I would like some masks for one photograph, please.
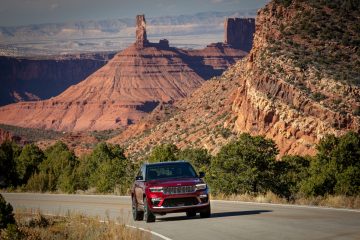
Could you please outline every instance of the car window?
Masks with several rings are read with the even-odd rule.
[[[187,163],[182,163],[180,164],[171,164],[151,165],[147,166],[146,175],[146,179],[149,180],[161,179],[170,178],[182,178],[197,177],[197,175],[195,171],[191,165]]]

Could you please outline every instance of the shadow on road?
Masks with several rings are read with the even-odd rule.
[[[217,218],[230,217],[237,216],[254,215],[264,213],[272,212],[272,210],[251,210],[247,211],[241,211],[223,212],[212,213],[210,218]],[[160,217],[156,219],[159,221],[172,221],[187,220],[200,219],[199,215],[198,213],[196,217],[177,216],[175,217]]]

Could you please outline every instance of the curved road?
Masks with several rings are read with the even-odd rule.
[[[66,214],[67,212],[80,213],[104,218],[108,217],[121,221],[125,221],[128,225],[150,230],[154,232],[153,239],[171,239],[175,240],[188,239],[204,240],[217,239],[229,240],[234,239],[360,239],[360,210],[346,210],[323,208],[317,208],[286,205],[264,204],[237,202],[212,201],[212,217],[207,219],[193,218],[186,218],[184,213],[157,216],[157,221],[153,223],[135,222],[131,220],[131,202],[129,197],[102,195],[73,195],[51,194],[13,193],[2,193],[6,200],[12,204],[14,208],[39,209],[44,213],[51,214]]]

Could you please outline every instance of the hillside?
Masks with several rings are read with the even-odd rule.
[[[325,135],[331,133],[338,135],[350,130],[360,132],[360,90],[358,81],[360,76],[359,45],[359,6],[349,1],[310,1],[272,1],[259,11],[256,21],[256,30],[253,47],[249,55],[228,70],[221,76],[205,83],[188,98],[175,103],[176,110],[155,114],[109,141],[127,145],[129,154],[141,157],[157,144],[167,142],[175,143],[180,147],[203,147],[214,153],[226,142],[243,132],[262,135],[274,139],[280,150],[280,154],[314,154],[316,143]]]

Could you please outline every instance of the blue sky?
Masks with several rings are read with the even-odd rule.
[[[33,24],[42,23],[52,23],[70,21],[82,20],[122,18],[126,17],[133,18],[136,14],[143,13],[148,17],[167,16],[185,14],[191,14],[199,12],[216,11],[229,11],[233,10],[262,8],[269,0],[1,0],[0,9],[0,26],[12,26]]]

